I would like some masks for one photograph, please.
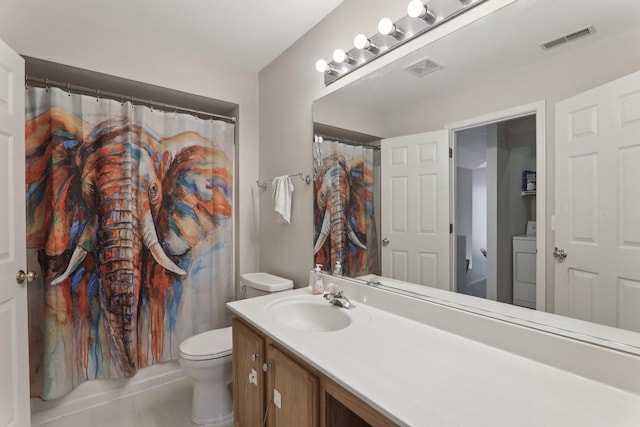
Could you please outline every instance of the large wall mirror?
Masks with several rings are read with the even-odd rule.
[[[518,0],[313,102],[314,133],[313,152],[316,191],[314,256],[331,272],[338,260],[346,274],[366,282],[629,352],[640,355],[640,107],[640,3],[634,0],[591,1],[577,0]]]

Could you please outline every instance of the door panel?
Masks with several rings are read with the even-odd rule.
[[[381,205],[391,207],[389,215],[381,218],[383,242],[389,241],[382,248],[382,276],[450,290],[449,269],[449,165],[448,135],[446,131],[437,131],[382,140],[381,157]]]
[[[0,40],[0,199],[2,203],[0,210],[0,276],[2,281],[0,288],[0,358],[0,426],[26,426],[30,425],[29,400],[28,342],[26,281],[20,284],[16,283],[16,271],[26,269],[25,185],[24,104],[24,60]]]
[[[640,73],[636,73],[559,102],[556,107],[556,246],[567,251],[567,258],[556,260],[555,277],[556,313],[585,320],[640,332],[640,319],[637,308],[640,303],[640,194],[637,187],[640,177]]]

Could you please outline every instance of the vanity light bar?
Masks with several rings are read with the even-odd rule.
[[[333,61],[327,62],[323,59],[317,60],[316,69],[324,75],[325,87],[355,70],[443,23],[488,0],[441,0],[437,2],[418,0],[412,0],[407,6],[407,15],[396,22],[388,18],[381,19],[378,24],[378,33],[370,37],[358,33],[354,40],[354,48],[348,51],[340,49],[334,50]]]

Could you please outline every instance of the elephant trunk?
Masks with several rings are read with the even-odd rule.
[[[139,298],[141,279],[142,238],[140,234],[135,211],[130,208],[135,204],[130,200],[117,200],[105,201],[100,208],[100,223],[96,235],[97,253],[100,266],[100,298],[101,310],[105,319],[106,337],[111,342],[109,347],[114,361],[118,361],[119,367],[124,373],[131,374],[135,372],[137,360],[137,302]]]
[[[336,261],[341,261],[344,265],[347,240],[346,226],[347,214],[347,187],[346,172],[343,167],[332,169],[331,178],[330,213],[330,228],[331,254],[331,266],[335,265]]]

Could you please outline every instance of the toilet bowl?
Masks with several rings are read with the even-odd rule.
[[[194,385],[191,419],[194,424],[218,424],[232,419],[233,412],[232,389],[232,327],[227,327],[201,333],[186,339],[179,345],[179,361],[184,370],[186,375],[193,379]],[[265,273],[251,273],[241,275],[243,298],[252,297],[292,289],[293,281]]]
[[[232,395],[230,386],[232,381],[232,334],[231,327],[208,331],[188,338],[179,345],[179,361],[184,370],[186,375],[193,379],[194,384],[191,419],[195,424],[215,424],[227,421],[232,418]]]

